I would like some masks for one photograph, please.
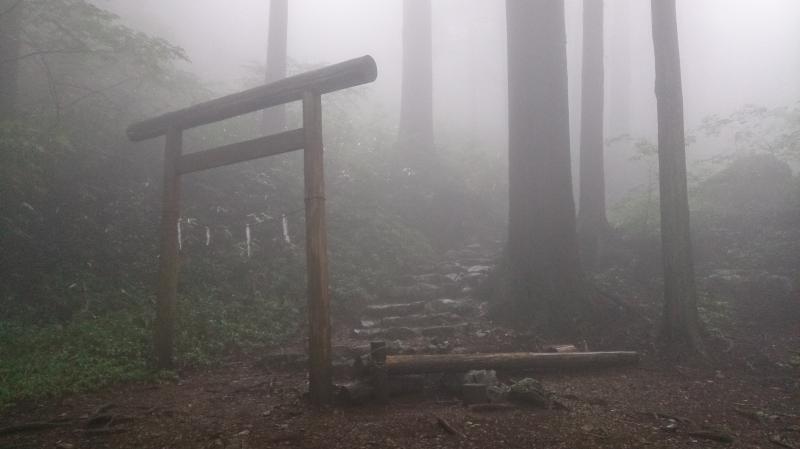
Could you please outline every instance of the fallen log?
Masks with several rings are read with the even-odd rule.
[[[637,364],[639,360],[638,352],[576,352],[574,353],[518,353],[472,354],[421,355],[397,355],[387,356],[385,364],[388,375],[438,373],[449,372],[466,372],[472,370],[491,369],[509,371],[527,371],[596,368]]]

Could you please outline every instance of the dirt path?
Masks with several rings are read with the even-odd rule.
[[[393,400],[390,405],[317,410],[303,405],[304,375],[302,371],[268,372],[242,360],[221,369],[188,375],[182,381],[156,385],[136,385],[17,409],[0,416],[2,426],[38,422],[62,422],[59,426],[0,436],[0,448],[259,448],[280,447],[313,448],[427,448],[450,447],[489,448],[642,448],[690,448],[723,446],[739,448],[781,447],[769,441],[777,436],[788,446],[800,446],[800,392],[797,378],[755,376],[680,368],[667,371],[651,366],[578,375],[550,375],[539,377],[569,410],[538,410],[519,408],[493,412],[474,413],[451,397],[407,397]],[[734,440],[731,444],[715,442],[689,433],[705,429]],[[436,420],[438,415],[464,436],[450,435]],[[96,411],[107,420],[96,420]]]

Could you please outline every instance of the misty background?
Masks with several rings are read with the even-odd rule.
[[[724,116],[750,104],[768,107],[794,106],[800,94],[800,3],[790,0],[678,0],[678,6],[687,135],[712,113]],[[438,146],[473,144],[506,160],[507,110],[505,3],[500,0],[437,0],[433,2],[434,112]],[[98,4],[118,13],[126,23],[184,47],[191,61],[185,67],[214,89],[226,92],[238,90],[265,66],[270,2],[258,0],[232,0],[222,3],[211,0],[132,1],[120,0],[98,0]],[[374,55],[379,67],[379,78],[372,87],[369,106],[395,124],[399,113],[402,53],[402,1],[345,0],[334,2],[323,0],[294,0],[290,2],[288,55],[289,64],[330,64],[366,54]],[[656,121],[650,6],[646,1],[606,0],[606,139],[623,135],[655,141]],[[577,161],[579,143],[582,33],[582,8],[580,0],[566,0],[566,13],[573,161]],[[647,168],[631,159],[631,145],[611,145],[606,152],[607,188],[610,206],[624,197],[631,189],[647,181]],[[706,139],[702,145],[690,145],[687,155],[691,164],[730,150],[730,139]]]

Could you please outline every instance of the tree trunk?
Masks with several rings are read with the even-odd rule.
[[[699,322],[696,300],[696,292],[690,231],[690,217],[688,200],[681,70],[675,0],[651,0],[656,70],[655,90],[657,99],[658,121],[658,142],[661,218],[662,256],[665,288],[665,303],[662,336],[669,350],[679,353],[698,348]]]
[[[287,77],[287,52],[288,30],[288,0],[271,0],[266,70],[266,83],[271,83]],[[265,110],[262,117],[264,134],[272,134],[286,130],[286,121],[285,106],[282,105]]]
[[[403,53],[401,112],[398,140],[398,148],[405,155],[404,160],[411,162],[411,168],[418,171],[423,170],[434,149],[433,114],[433,69],[432,46],[432,9],[431,0],[404,0]]]
[[[632,43],[638,38],[633,31],[632,5],[627,2],[610,2],[605,5],[609,20],[604,26],[605,43],[606,43],[604,60],[608,61],[606,72],[608,76],[608,95],[606,100],[608,112],[606,123],[606,129],[612,138],[622,134],[633,134],[631,115],[632,106],[631,102],[632,76],[633,69],[632,60]]]
[[[23,2],[18,0],[0,0],[0,121],[13,119],[17,111],[18,87],[18,77],[19,65],[18,61],[21,41],[22,15]]]
[[[539,314],[541,320],[550,324],[553,317],[558,327],[564,326],[582,302],[582,278],[579,264],[575,210],[571,174],[565,23],[564,5],[562,1],[546,0],[507,0],[509,103],[509,227],[505,272],[500,281],[499,299],[513,304],[518,311]]]
[[[579,233],[581,241],[581,259],[586,269],[594,268],[598,252],[598,244],[607,227],[605,188],[604,157],[604,44],[603,0],[584,0],[584,17],[581,128],[580,167],[580,210],[578,219]]]

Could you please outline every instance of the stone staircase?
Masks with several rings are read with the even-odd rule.
[[[446,253],[440,262],[424,269],[421,273],[403,276],[399,279],[380,296],[381,300],[364,308],[355,328],[336,328],[333,340],[333,364],[337,377],[348,378],[354,376],[362,362],[366,363],[371,341],[386,341],[389,354],[436,354],[465,352],[476,349],[468,341],[488,335],[486,317],[488,305],[478,299],[478,293],[487,280],[492,267],[493,256],[476,244],[463,249]],[[265,355],[258,363],[264,367],[302,369],[306,367],[308,358],[304,344],[282,348],[278,351]]]
[[[488,305],[477,298],[477,293],[487,280],[492,267],[492,257],[476,244],[460,250],[447,252],[441,262],[419,274],[404,276],[382,296],[385,302],[370,305],[364,308],[359,327],[352,330],[352,338],[359,340],[386,340],[390,351],[397,354],[450,352],[453,348],[451,340],[476,331],[475,323],[481,321],[486,316]]]

